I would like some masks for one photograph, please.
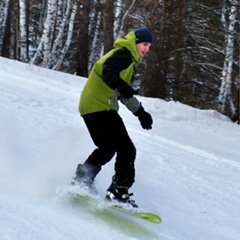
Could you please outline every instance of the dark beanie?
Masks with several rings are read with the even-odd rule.
[[[147,42],[152,44],[153,40],[152,34],[151,33],[148,29],[144,27],[141,27],[135,30],[136,40],[136,44],[144,42]]]

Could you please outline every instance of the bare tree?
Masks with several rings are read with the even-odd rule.
[[[88,0],[81,0],[83,1],[78,1],[79,7],[79,15],[78,20],[79,18],[78,33],[78,38],[77,57],[77,61],[76,74],[82,76],[87,77],[88,75],[88,64],[89,44],[89,27],[90,1]]]
[[[2,0],[2,2],[0,6],[0,52],[2,56],[3,52],[3,46],[6,29],[6,26],[7,20],[9,9],[9,4],[10,0]]]
[[[101,0],[97,0],[95,5],[91,7],[91,9],[89,21],[89,56],[88,67],[88,71],[89,73],[94,64],[99,58],[101,56],[102,56],[104,50],[103,43],[102,27],[103,23],[103,14]]]
[[[47,15],[45,20],[43,32],[36,52],[34,56],[31,60],[32,65],[37,62],[42,66],[48,68],[57,70],[62,66],[63,62],[72,40],[73,30],[75,17],[77,10],[77,3],[70,0],[63,0],[59,1],[55,0],[48,0],[47,11]]]
[[[28,33],[27,26],[27,9],[25,0],[19,0],[19,13],[20,11],[19,18],[19,29],[20,34],[19,39],[20,37],[19,44],[19,50],[20,54],[19,59],[20,60],[23,62],[28,62],[28,37],[27,31]]]
[[[114,20],[114,0],[104,0],[103,3],[103,24],[104,42],[104,53],[106,53],[112,49],[113,42],[114,42],[113,32],[114,28],[113,26]]]
[[[232,77],[233,66],[234,56],[234,44],[235,40],[234,40],[237,11],[237,7],[238,1],[236,0],[229,0],[230,6],[230,7],[229,11],[227,11],[227,7],[226,3],[223,5],[222,18],[223,25],[226,31],[225,40],[225,57],[223,66],[222,77],[222,82],[219,95],[219,100],[221,104],[221,110],[223,113],[226,109],[227,100],[230,104],[230,110],[232,115],[236,114],[236,107],[233,102],[231,88],[233,80]],[[229,12],[229,13],[228,17],[226,12]],[[229,18],[229,21],[227,21],[227,17]]]
[[[71,43],[72,39],[74,24],[75,17],[77,10],[77,4],[76,2],[72,3],[73,2],[69,1],[68,0],[66,12],[63,19],[59,29],[58,31],[58,35],[54,42],[53,46],[52,55],[53,55],[57,56],[57,60],[55,57],[54,59],[56,63],[53,65],[52,69],[58,70],[63,62],[65,56],[68,50]],[[68,24],[68,27],[67,38],[62,48],[61,48],[63,40],[64,30],[64,29],[67,24]],[[59,49],[62,51],[57,51],[57,49]],[[69,16],[70,14],[70,18]]]
[[[57,4],[57,0],[48,0],[47,9],[47,16],[44,24],[44,28],[43,33],[36,52],[34,56],[31,60],[30,63],[32,64],[36,63],[36,61],[40,62],[42,67],[47,67],[50,55],[50,53],[52,45],[53,36],[54,22],[55,14],[57,9],[56,8]]]
[[[145,96],[159,97],[164,99],[166,97],[167,67],[163,60],[163,56],[169,51],[171,40],[167,38],[170,36],[167,26],[168,17],[167,17],[171,10],[165,5],[168,1],[164,0],[160,2],[155,0],[150,1],[140,2],[137,5],[139,9],[139,13],[134,13],[130,14],[135,17],[134,18],[138,26],[144,26],[148,27],[151,31],[153,35],[154,40],[150,50],[146,58],[137,68],[140,75],[135,77],[140,78],[140,93]],[[168,3],[169,7],[172,4]]]
[[[141,63],[136,66],[137,70],[135,76],[134,87],[139,88],[141,95],[179,101],[195,107],[217,109],[234,119],[239,115],[239,67],[240,29],[239,0],[221,0],[217,1],[201,0],[160,0],[141,1],[133,0],[19,0],[0,0],[0,50],[1,56],[26,61],[45,67],[63,71],[87,77],[92,66],[99,57],[112,48],[113,40],[124,36],[127,32],[141,26],[146,26],[152,31],[154,38],[151,50]]]

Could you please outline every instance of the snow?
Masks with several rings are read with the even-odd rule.
[[[137,119],[122,105],[120,111],[132,139],[137,149],[136,170],[136,181],[132,189],[136,201],[142,208],[160,215],[162,219],[162,224],[153,224],[126,216],[118,219],[103,219],[101,215],[80,207],[71,205],[61,193],[61,189],[67,189],[78,163],[84,161],[94,148],[84,123],[77,110],[80,93],[86,79],[72,75],[49,70],[0,57],[0,92],[1,96],[0,107],[0,130],[1,134],[0,147],[0,240],[38,240],[55,239],[59,240],[92,239],[110,240],[119,239],[152,239],[163,240],[167,239],[198,240],[240,240],[240,185],[239,181],[240,163],[240,127],[232,122],[226,117],[212,110],[201,110],[176,102],[169,102],[159,99],[138,97],[146,110],[152,114],[154,121],[153,130],[147,131],[142,129]],[[105,166],[95,180],[101,196],[105,196],[105,191],[110,183],[114,165],[114,159]]]

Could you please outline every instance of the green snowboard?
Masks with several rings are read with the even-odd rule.
[[[148,221],[149,222],[157,224],[161,223],[161,219],[158,215],[151,213],[143,211],[138,211],[138,209],[126,209],[120,206],[114,205],[103,200],[99,198],[88,195],[77,193],[72,196],[72,201],[83,206],[88,207],[95,207],[103,210],[106,209],[111,209],[114,211],[118,212],[137,218]],[[110,214],[106,211],[102,211],[102,214]]]

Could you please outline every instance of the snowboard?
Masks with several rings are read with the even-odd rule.
[[[121,213],[129,216],[147,221],[151,223],[160,224],[161,220],[160,216],[156,215],[156,214],[145,211],[142,211],[137,208],[133,208],[133,207],[126,208],[123,206],[124,204],[117,205],[113,203],[108,202],[100,198],[100,197],[88,195],[87,194],[77,193],[72,196],[72,201],[85,207],[85,208],[94,207],[100,209],[102,209],[102,214],[105,215],[109,214],[108,212],[103,210],[109,209],[113,210],[113,211]]]

